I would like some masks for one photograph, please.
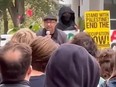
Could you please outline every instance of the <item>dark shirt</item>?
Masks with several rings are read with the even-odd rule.
[[[30,79],[30,83],[31,87],[44,87],[45,74],[38,76],[32,76]]]

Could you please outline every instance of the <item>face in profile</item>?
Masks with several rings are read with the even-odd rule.
[[[46,30],[50,31],[50,34],[53,34],[55,29],[55,27],[57,23],[57,21],[55,20],[45,20],[44,22],[44,26]]]

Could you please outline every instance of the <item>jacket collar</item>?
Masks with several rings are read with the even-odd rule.
[[[1,85],[2,84],[20,84],[28,86],[31,85],[28,83],[30,82],[25,80],[22,80],[18,81],[2,81]]]

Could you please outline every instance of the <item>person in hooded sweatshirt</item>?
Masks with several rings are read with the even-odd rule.
[[[77,45],[71,44],[64,44],[60,46],[54,53],[51,57],[51,58],[48,63],[46,70],[45,87],[97,87],[99,81],[100,75],[100,70],[99,65],[95,58],[88,53],[85,49],[85,48],[82,47]]]
[[[69,7],[67,6],[63,6],[59,11],[59,21],[56,26],[57,28],[63,30],[63,31],[68,30],[77,30],[77,27],[75,21],[75,14],[73,10]]]

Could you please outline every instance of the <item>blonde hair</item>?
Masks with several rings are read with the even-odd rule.
[[[45,68],[49,59],[51,55],[58,47],[58,45],[50,38],[46,37],[38,36],[32,43],[30,46],[32,47],[32,66],[34,70],[36,70],[44,72],[45,70]]]
[[[35,40],[36,34],[34,32],[27,28],[23,28],[19,30],[12,36],[11,41],[21,43],[25,43],[30,45],[32,42],[34,38]]]

